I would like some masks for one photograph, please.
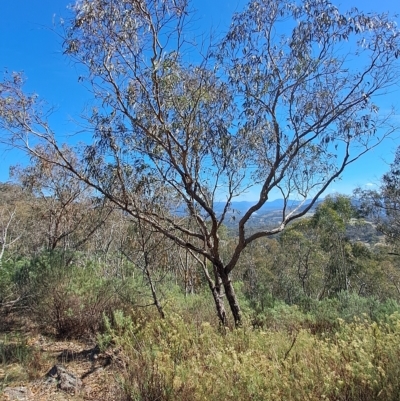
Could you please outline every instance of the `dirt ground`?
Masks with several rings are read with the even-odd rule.
[[[118,384],[118,374],[121,370],[115,351],[100,352],[93,339],[77,340],[58,340],[49,335],[40,334],[26,319],[23,323],[19,318],[8,319],[0,321],[0,400],[39,401],[62,401],[66,400],[75,401],[90,400],[119,401],[124,400]],[[55,367],[62,367],[79,385],[67,391],[60,389],[60,378],[51,374]]]

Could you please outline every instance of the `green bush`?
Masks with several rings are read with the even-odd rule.
[[[310,320],[314,322],[314,328],[315,332],[319,332],[334,331],[337,327],[338,318],[350,323],[356,318],[364,317],[371,321],[380,322],[386,321],[387,317],[397,312],[400,312],[400,307],[395,300],[388,300],[381,302],[374,297],[363,297],[355,293],[347,292],[341,292],[332,298],[326,298],[320,301],[309,299],[305,299],[301,304],[301,310],[309,316]]]
[[[15,283],[14,278],[17,271],[20,266],[21,261],[16,261],[10,260],[6,262],[2,262],[0,269],[0,307],[7,305],[20,298],[21,293]]]
[[[302,312],[297,305],[288,305],[281,301],[275,301],[273,307],[269,308],[265,308],[262,312],[255,313],[251,321],[254,327],[273,330],[285,330],[292,331],[293,329],[305,326],[308,320],[308,316]]]
[[[78,337],[83,335],[94,334],[101,330],[103,326],[103,315],[111,315],[112,311],[122,307],[120,299],[112,278],[103,277],[101,266],[95,263],[85,261],[81,262],[76,257],[72,263],[66,263],[65,255],[56,253],[45,253],[28,262],[16,275],[16,281],[29,295],[27,306],[31,316],[38,324],[42,330],[50,330],[59,337]]]

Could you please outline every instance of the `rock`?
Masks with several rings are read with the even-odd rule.
[[[28,388],[24,387],[16,387],[10,388],[12,387],[6,387],[3,391],[4,395],[6,395],[10,401],[28,401],[32,399],[32,394],[30,390]]]
[[[47,374],[48,378],[56,378],[58,382],[58,387],[62,390],[68,393],[72,393],[74,394],[78,392],[82,387],[82,383],[80,379],[72,373],[67,371],[63,366],[59,365],[54,365],[51,369]]]

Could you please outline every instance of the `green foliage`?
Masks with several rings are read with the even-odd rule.
[[[16,293],[14,285],[13,278],[15,271],[15,263],[9,262],[11,261],[1,264],[0,269],[0,305],[7,302],[14,298]]]
[[[337,329],[338,319],[348,323],[352,322],[356,318],[362,317],[371,322],[383,322],[391,315],[395,313],[400,313],[400,305],[394,300],[389,299],[383,302],[379,302],[375,297],[363,297],[351,292],[342,292],[333,298],[327,298],[321,301],[317,301],[305,298],[301,306],[302,311],[308,315],[310,319],[310,329],[314,332],[331,332]]]
[[[325,198],[323,203],[319,205],[311,220],[314,226],[322,228],[328,232],[332,230],[344,232],[347,224],[351,218],[356,216],[356,209],[352,206],[350,197],[343,195],[337,195],[335,196],[329,196]]]
[[[76,337],[95,333],[103,327],[103,314],[110,315],[112,310],[121,306],[119,299],[118,288],[115,288],[113,280],[102,275],[102,265],[89,262],[83,263],[76,259],[69,263],[70,258],[63,254],[54,252],[50,253],[44,253],[26,263],[20,270],[16,276],[17,282],[29,296],[26,307],[31,311],[33,318],[43,330],[51,329],[58,337]]]
[[[258,328],[288,331],[301,327],[306,327],[309,317],[301,311],[297,305],[288,305],[281,301],[275,300],[273,306],[271,307],[255,313],[252,318],[252,325]]]
[[[21,271],[28,262],[28,259],[22,257],[14,260],[12,259],[3,262],[0,268],[0,313],[5,314],[5,315],[19,309],[22,306],[28,301],[28,295],[26,292],[26,287],[21,284]]]
[[[400,277],[395,262],[388,257],[387,250],[380,250],[376,247],[369,247],[360,241],[354,242],[347,237],[347,227],[351,224],[360,228],[362,223],[354,219],[355,211],[348,197],[338,195],[334,198],[330,197],[320,204],[312,217],[300,220],[292,224],[275,239],[258,244],[252,244],[245,252],[239,266],[242,272],[241,280],[244,284],[244,292],[256,314],[274,305],[275,300],[281,300],[288,304],[301,306],[310,302],[333,298],[344,292],[350,292],[367,297],[374,297],[381,301],[392,298],[399,299]]]

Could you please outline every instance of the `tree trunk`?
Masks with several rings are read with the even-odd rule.
[[[208,271],[207,266],[207,260],[202,261],[196,257],[196,259],[202,267],[208,284],[213,297],[217,312],[218,317],[222,325],[225,326],[227,325],[227,317],[225,307],[223,300],[223,295],[221,292],[222,283],[221,278],[218,273],[216,265],[213,266],[215,282],[211,277]]]
[[[216,307],[218,316],[220,321],[223,326],[227,326],[227,317],[225,307],[223,300],[223,295],[221,294],[220,287],[218,288],[217,286],[209,284],[213,297]]]
[[[151,291],[152,296],[154,304],[156,307],[162,319],[166,318],[165,317],[165,314],[163,308],[160,303],[158,299],[157,295],[150,272],[149,272],[147,266],[145,270]]]
[[[235,326],[237,327],[241,326],[242,320],[242,316],[240,308],[231,279],[229,274],[226,274],[224,270],[220,275],[222,280],[222,283],[224,287],[226,297],[229,303],[230,308],[232,315],[234,319]]]
[[[209,280],[209,285],[213,296],[217,311],[218,316],[222,325],[227,327],[227,318],[226,311],[223,299],[222,286],[222,281],[220,275],[219,275],[217,266],[213,264],[214,280],[216,281]]]
[[[144,254],[144,268],[147,279],[150,287],[153,300],[156,307],[162,319],[164,319],[165,315],[162,307],[158,299],[154,284],[149,270],[149,266],[148,253],[145,249]]]

